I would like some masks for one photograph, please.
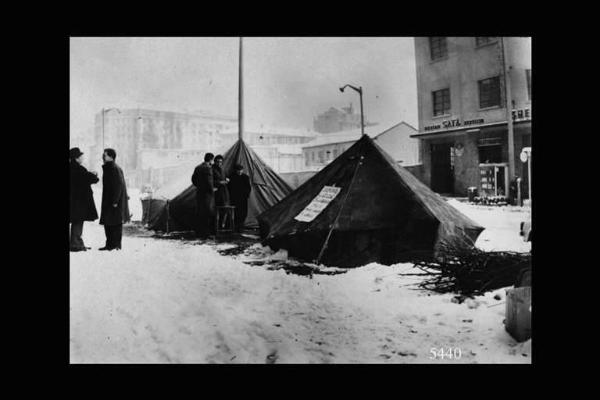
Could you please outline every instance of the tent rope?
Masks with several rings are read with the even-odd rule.
[[[334,221],[331,227],[315,262],[318,265],[326,249],[332,233],[336,225],[349,195],[351,191],[356,175],[364,157],[360,156],[358,159],[358,162],[355,168],[348,190],[345,195],[342,203]]]

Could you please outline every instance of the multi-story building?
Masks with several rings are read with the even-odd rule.
[[[382,126],[371,126],[365,128],[365,134],[369,135],[379,145],[395,159],[401,166],[412,166],[419,163],[419,140],[410,137],[411,135],[418,134],[418,130],[405,122],[400,122],[392,125]],[[352,130],[324,135],[302,146],[305,167],[309,168],[322,167],[328,164],[354,144],[362,135],[361,129],[354,129]]]
[[[262,125],[259,127],[252,127],[244,129],[243,138],[246,143],[277,173],[284,173],[301,171],[303,167],[302,145],[310,142],[314,139],[319,136],[319,133],[309,130],[295,129],[267,126]],[[237,127],[221,134],[223,144],[219,152],[224,152],[238,140],[238,129]]]
[[[360,114],[355,113],[352,102],[349,107],[343,107],[340,109],[333,107],[313,119],[313,128],[316,132],[323,133],[328,133],[346,131],[362,127],[361,126],[361,119]],[[365,120],[365,126],[373,125]]]
[[[523,147],[531,146],[531,38],[513,37],[418,37],[414,39],[417,74],[419,133],[412,136],[422,141],[423,181],[436,192],[464,196],[469,187],[477,187],[481,193],[507,195],[510,180],[520,177],[524,180],[522,187],[527,197],[527,165],[522,164],[519,155]],[[512,118],[512,138],[509,137],[509,118]],[[514,147],[509,149],[511,140]]]
[[[200,163],[204,152],[214,151],[223,145],[221,133],[238,125],[236,118],[199,112],[191,113],[184,113],[143,109],[111,109],[102,110],[95,118],[95,136],[94,159],[100,166],[102,149],[112,147],[117,151],[117,161],[123,169],[129,185],[137,187],[147,183],[162,184],[154,179],[152,183],[143,181],[149,176],[148,171],[164,168],[172,168],[192,162]]]
[[[70,136],[70,148],[79,147],[84,154],[84,164],[83,164],[86,168],[90,168],[96,163],[93,163],[94,139],[94,132],[93,128],[83,130],[74,132]]]

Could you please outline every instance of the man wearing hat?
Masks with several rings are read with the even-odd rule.
[[[90,172],[82,165],[83,159],[83,154],[77,146],[70,150],[70,221],[71,226],[70,233],[70,251],[85,251],[91,248],[85,246],[81,236],[82,236],[84,221],[92,221],[97,220],[98,216],[92,193],[91,185],[96,183],[100,180],[95,172]]]
[[[122,231],[123,223],[128,222],[131,216],[129,212],[128,203],[129,196],[128,195],[124,175],[122,169],[115,163],[116,153],[115,149],[109,148],[105,149],[102,157],[104,162],[103,167],[103,187],[100,224],[104,225],[106,240],[106,245],[98,250],[121,250]]]

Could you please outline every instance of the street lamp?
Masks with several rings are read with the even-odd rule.
[[[364,123],[363,106],[362,91],[362,87],[357,88],[351,85],[347,84],[346,85],[340,88],[339,90],[343,93],[345,88],[349,87],[358,92],[360,96],[361,120],[361,134],[364,135]]]

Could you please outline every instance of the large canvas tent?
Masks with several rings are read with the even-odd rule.
[[[417,257],[433,257],[443,242],[464,246],[472,246],[483,228],[450,205],[398,164],[368,136],[364,136],[322,170],[273,207],[258,217],[263,242],[275,249],[285,248],[291,256],[310,261],[316,260],[328,265],[351,267],[373,262],[388,264],[411,260]],[[295,219],[319,194],[325,186],[340,188],[339,192],[327,206],[309,222]]]
[[[245,228],[258,228],[256,217],[260,214],[280,201],[291,192],[292,188],[259,157],[241,138],[223,155],[224,159],[223,168],[226,175],[230,177],[234,172],[234,166],[237,162],[244,167],[244,171],[249,175],[252,189],[248,202],[248,215],[245,222]],[[196,215],[196,189],[191,183],[192,170],[189,175],[171,184],[168,188],[161,192],[157,192],[152,200],[145,200],[149,203],[147,215],[148,225],[150,229],[161,231],[179,231],[192,230]],[[179,187],[177,194],[172,193]],[[181,186],[184,181],[187,186]]]

